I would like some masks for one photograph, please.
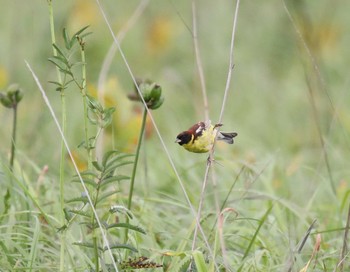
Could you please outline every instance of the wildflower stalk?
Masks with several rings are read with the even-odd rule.
[[[10,166],[10,170],[13,171],[14,160],[15,156],[15,146],[16,140],[17,122],[17,104],[13,106],[13,120],[12,137],[11,149]]]
[[[78,36],[77,37],[78,41],[80,45],[81,51],[82,71],[81,69],[82,77],[81,94],[82,94],[84,113],[84,125],[85,141],[85,145],[87,150],[88,156],[88,169],[92,169],[92,149],[90,145],[89,139],[88,120],[88,110],[87,106],[88,100],[87,102],[86,81],[86,69],[85,48],[85,44],[83,40],[83,39]]]
[[[60,201],[61,219],[63,225],[65,223],[64,204],[64,190],[65,168],[65,146],[63,138],[61,140],[61,147],[60,166],[59,171],[60,175],[59,185],[60,197]],[[61,103],[61,122],[62,132],[64,136],[66,133],[66,103],[64,87],[60,89]],[[60,266],[59,271],[65,271],[65,247],[66,249],[65,240],[65,232],[63,231],[60,238]],[[52,0],[48,0],[49,11],[49,15],[51,38],[51,43],[56,45],[55,32],[53,12]],[[61,84],[63,83],[61,74],[59,69],[56,65],[57,80]],[[53,48],[53,55],[57,57],[57,51],[55,47],[51,47]]]
[[[14,162],[15,154],[16,141],[17,119],[17,109],[18,103],[22,100],[23,96],[23,93],[19,88],[17,84],[13,84],[8,87],[7,91],[3,92],[0,93],[0,104],[7,108],[9,108],[13,109],[13,121],[12,136],[11,145],[10,166],[10,170],[13,171]]]
[[[145,129],[146,122],[147,116],[147,110],[148,109],[144,108],[143,114],[141,127],[139,136],[138,143],[135,156],[132,173],[130,186],[128,199],[128,203],[127,207],[129,211],[131,208],[132,203],[132,199],[134,188],[136,174],[138,162],[140,151],[141,146]],[[128,235],[128,228],[126,228],[125,237],[125,242],[127,241]],[[127,221],[128,223],[129,219],[127,216]]]
[[[143,114],[141,127],[138,141],[132,173],[130,187],[129,191],[128,204],[127,206],[128,210],[131,210],[132,199],[134,188],[136,174],[139,156],[140,150],[145,129],[148,109],[156,110],[162,105],[164,101],[164,97],[162,95],[162,89],[159,85],[148,80],[144,81],[140,80],[135,87],[135,91],[133,94],[129,94],[128,97],[130,100],[139,102],[143,100],[145,102]],[[127,241],[128,235],[128,229],[126,229],[125,236],[125,242]],[[142,96],[142,100],[138,92],[138,88]],[[127,216],[127,223],[129,219]]]
[[[138,143],[136,151],[134,163],[132,172],[130,188],[129,193],[128,202],[128,206],[127,206],[129,210],[131,209],[132,199],[134,187],[136,173],[138,162],[141,145],[145,128],[146,120],[147,116],[147,112],[146,107],[143,112],[143,115],[141,127],[139,136]]]

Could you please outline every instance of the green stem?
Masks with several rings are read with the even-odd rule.
[[[98,243],[96,234],[95,221],[95,216],[93,212],[91,220],[92,224],[91,223],[92,228],[93,244],[95,260],[95,271],[99,271],[99,260],[98,247]],[[100,189],[100,188],[101,187],[97,186],[95,200],[93,204],[93,208],[96,210],[97,208],[97,203],[99,195]]]
[[[65,168],[65,147],[64,142],[62,137],[61,142],[61,146],[60,169],[60,179],[59,183],[60,199],[61,223],[63,226],[65,222],[64,207],[64,190]],[[66,133],[66,110],[65,93],[63,87],[60,92],[61,96],[61,105],[62,111],[61,115],[62,121],[61,119],[62,125],[61,123],[63,135],[67,134]],[[63,231],[60,240],[60,266],[59,271],[65,271],[65,250],[66,246],[65,241],[65,231]],[[48,0],[49,12],[49,16],[51,39],[51,43],[54,44],[56,43],[55,34],[54,20],[53,11],[52,0]],[[56,70],[58,82],[61,84],[63,83],[61,73],[58,67],[56,65]],[[53,46],[53,55],[57,57],[57,51]]]
[[[134,163],[132,173],[130,187],[128,199],[128,210],[130,210],[131,209],[132,199],[134,188],[136,173],[138,162],[140,150],[141,145],[145,128],[147,115],[147,110],[145,107],[143,114],[142,123],[140,131],[138,143],[136,151]],[[125,234],[125,242],[127,241],[128,235],[128,229],[127,227]],[[128,219],[130,218],[126,217],[127,222],[130,220]]]
[[[13,118],[12,138],[11,149],[10,166],[10,170],[13,171],[14,160],[15,156],[16,135],[17,119],[17,104],[13,106],[14,113]]]
[[[88,128],[88,115],[87,102],[86,81],[86,63],[84,45],[81,40],[81,51],[82,71],[82,83],[81,90],[83,99],[84,115],[84,123],[85,141],[85,145],[87,150],[88,156],[88,169],[92,169],[92,150],[89,142],[89,138],[88,133],[89,135]]]
[[[55,44],[56,42],[55,37],[54,20],[53,13],[52,0],[48,0],[49,10],[50,29],[51,35],[51,40],[52,44]],[[58,67],[56,65],[56,71],[59,84],[60,83],[62,83],[62,80],[60,71]],[[52,46],[53,50],[53,55],[56,56],[57,56],[57,52],[55,48],[53,47]]]
[[[138,162],[139,155],[140,151],[141,143],[142,143],[143,135],[145,128],[146,121],[147,115],[147,111],[148,110],[144,109],[143,115],[141,128],[139,138],[135,156],[135,159],[132,172],[130,188],[128,200],[128,206],[127,206],[129,210],[131,209],[132,199],[134,187],[136,173]]]

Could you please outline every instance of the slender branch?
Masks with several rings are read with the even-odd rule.
[[[197,0],[192,0],[192,15],[193,33],[192,31],[193,38],[194,48],[196,59],[197,68],[201,86],[203,101],[204,110],[205,122],[209,121],[209,109],[207,93],[204,74],[203,69],[202,63],[200,55],[198,42],[197,27],[196,9],[196,5],[195,1]]]

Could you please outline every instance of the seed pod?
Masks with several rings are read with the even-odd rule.
[[[8,108],[12,108],[13,106],[13,104],[10,98],[6,95],[0,94],[0,101],[2,105]]]
[[[158,101],[161,96],[162,90],[160,85],[155,84],[151,92],[151,99],[155,100],[153,101]]]

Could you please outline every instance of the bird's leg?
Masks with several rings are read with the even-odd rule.
[[[220,123],[214,125],[214,129],[220,127],[224,125]]]
[[[207,159],[207,165],[211,165],[214,161],[215,163],[215,159],[210,156],[212,155],[209,155]]]
[[[223,167],[224,166],[213,158],[211,158],[210,154],[207,159],[207,165],[211,166],[212,163],[217,163],[219,165]]]

